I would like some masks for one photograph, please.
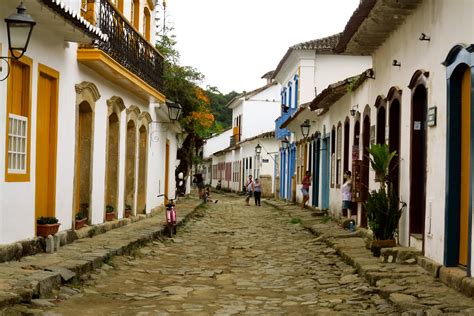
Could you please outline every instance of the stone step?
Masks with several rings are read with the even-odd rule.
[[[417,258],[422,255],[420,251],[414,248],[408,247],[395,247],[391,248],[385,248],[381,249],[381,253],[380,260],[383,262],[390,263],[413,264],[417,264]]]

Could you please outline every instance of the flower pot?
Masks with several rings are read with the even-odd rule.
[[[85,223],[87,222],[87,218],[85,218],[78,220],[76,218],[75,223],[75,230],[77,230],[83,227],[84,227]]]
[[[132,211],[130,210],[125,210],[124,216],[125,218],[129,218],[132,214]]]
[[[53,235],[58,232],[59,227],[61,224],[59,223],[55,223],[57,224],[37,224],[37,236],[48,237],[49,235]]]
[[[115,212],[108,212],[110,213],[106,213],[106,221],[113,221],[115,218]]]
[[[380,255],[380,250],[383,248],[387,248],[396,247],[397,243],[395,239],[390,239],[388,240],[373,240],[371,244],[371,248],[370,248],[372,252],[375,257],[379,257]]]

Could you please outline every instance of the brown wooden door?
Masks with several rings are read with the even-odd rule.
[[[361,194],[363,199],[366,200],[368,196],[369,182],[369,157],[368,148],[370,145],[370,119],[369,115],[365,115],[363,122],[363,133],[362,138],[363,154],[361,172]],[[363,205],[362,209],[361,220],[361,227],[367,227],[367,217],[365,208]]]
[[[462,81],[461,118],[461,150],[460,197],[460,215],[459,234],[460,238],[459,251],[459,264],[463,266],[467,266],[468,258],[468,234],[469,216],[470,184],[470,124],[471,126],[470,117],[471,113],[470,100],[471,83],[470,76],[470,68],[467,68],[463,75]]]
[[[410,168],[411,172],[410,185],[410,206],[409,210],[410,222],[410,234],[424,234],[426,188],[426,122],[427,100],[427,92],[425,86],[419,85],[416,89],[413,95],[412,108],[411,133],[411,155]]]

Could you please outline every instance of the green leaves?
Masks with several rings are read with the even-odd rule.
[[[54,224],[58,223],[58,219],[55,217],[54,216],[50,217],[46,216],[42,216],[37,219],[37,224],[43,225],[44,224]]]
[[[384,178],[388,175],[391,162],[396,155],[396,151],[390,152],[389,148],[387,144],[372,144],[368,149],[370,163],[372,168],[376,173]]]

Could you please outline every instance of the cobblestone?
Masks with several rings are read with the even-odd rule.
[[[333,222],[323,223],[322,218],[312,216],[310,211],[280,202],[270,202],[280,210],[270,205],[243,207],[244,202],[232,195],[219,196],[219,204],[209,204],[204,216],[191,219],[186,226],[181,228],[173,239],[155,240],[123,256],[109,257],[107,263],[82,275],[83,282],[64,285],[50,298],[55,307],[16,305],[9,310],[36,313],[40,310],[45,315],[104,315],[108,314],[139,315],[241,315],[322,315],[327,314],[350,315],[354,314],[435,315],[442,313],[468,313],[474,311],[474,301],[447,287],[417,265],[380,262],[377,258],[372,257],[359,234],[347,233]]]

